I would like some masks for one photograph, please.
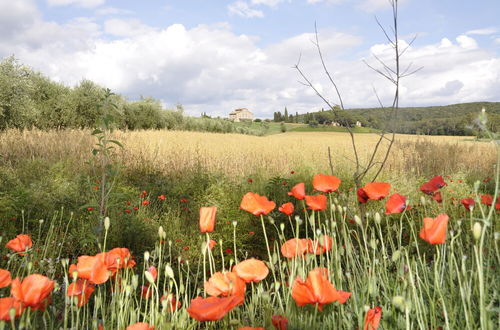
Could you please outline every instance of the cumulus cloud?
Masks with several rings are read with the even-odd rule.
[[[470,30],[465,33],[467,35],[491,35],[496,33],[499,31],[495,28],[484,28],[482,29],[478,29]]]
[[[181,102],[190,114],[198,115],[203,111],[215,116],[226,116],[233,108],[246,107],[261,117],[271,117],[273,112],[287,108],[291,113],[312,111],[325,106],[312,90],[299,83],[300,77],[293,67],[301,54],[301,67],[311,80],[333,103],[337,102],[334,91],[324,74],[312,41],[314,33],[303,33],[264,47],[259,46],[258,37],[234,33],[228,24],[204,25],[188,28],[180,24],[174,24],[162,29],[153,28],[136,19],[108,19],[102,25],[89,18],[77,18],[62,24],[46,21],[29,2],[0,2],[0,13],[9,12],[13,19],[0,20],[0,56],[7,56],[13,53],[24,63],[59,81],[72,85],[84,78],[92,80],[132,99],[137,99],[140,95],[156,97],[170,107]],[[402,68],[412,62],[424,68],[416,74],[403,80],[401,87],[401,105],[433,105],[485,100],[498,100],[500,95],[500,57],[480,47],[472,36],[461,35],[442,39],[437,43],[410,47],[402,60]],[[353,49],[358,54],[363,53],[371,64],[378,65],[369,55],[370,51],[390,64],[394,53],[389,44],[376,44],[363,51],[358,50],[363,43],[362,37],[329,29],[318,31],[326,62],[342,93],[347,107],[376,106],[378,102],[373,92],[374,86],[385,104],[391,101],[393,86],[368,68],[359,57],[352,57]]]
[[[75,5],[80,7],[89,8],[97,7],[105,3],[105,0],[47,0],[47,3],[51,6],[60,6]]]
[[[126,9],[119,8],[113,7],[102,7],[104,8],[100,8],[95,11],[95,14],[100,16],[115,15],[124,15],[133,14],[134,12],[130,10]]]

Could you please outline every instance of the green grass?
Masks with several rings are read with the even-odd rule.
[[[291,132],[344,132],[344,133],[349,131],[344,127],[326,126],[321,125],[317,127],[311,127],[308,125],[302,124],[304,125],[302,125],[298,127],[294,127],[289,130]],[[372,128],[364,127],[355,127],[351,129],[355,133],[375,133],[380,131]]]

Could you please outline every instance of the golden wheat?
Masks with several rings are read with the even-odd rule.
[[[115,131],[112,136],[123,143],[124,149],[119,152],[118,156],[125,166],[147,165],[166,174],[181,173],[194,168],[199,168],[212,172],[221,172],[233,177],[250,176],[265,170],[266,176],[283,175],[294,169],[304,169],[310,172],[326,171],[329,167],[327,148],[331,148],[334,170],[349,170],[355,164],[349,135],[345,133],[327,132],[293,132],[262,137],[234,134],[221,134],[198,132],[172,131]],[[489,172],[495,162],[494,148],[490,143],[475,142],[469,137],[427,136],[397,135],[395,144],[387,165],[386,173],[391,172],[392,176],[412,172],[420,176],[428,170],[437,172],[466,171],[473,169],[480,171]],[[27,159],[45,159],[49,161],[63,161],[71,163],[77,168],[90,158],[90,152],[95,141],[89,131],[81,130],[51,131],[17,131],[11,130],[0,134],[0,154],[2,163],[14,163]],[[378,134],[356,134],[356,140],[359,157],[365,162],[378,139]],[[387,141],[383,141],[381,151],[387,149]]]

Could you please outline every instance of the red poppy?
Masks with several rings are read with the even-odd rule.
[[[282,181],[282,185],[287,185],[287,182],[286,181]]]
[[[151,203],[147,200],[144,200],[142,203],[142,205],[146,205],[145,206],[150,204]]]
[[[209,233],[214,231],[215,224],[215,220],[217,209],[218,208],[214,206],[212,207],[201,207],[200,210],[199,226],[202,233]]]
[[[442,198],[441,192],[437,191],[439,192],[435,192],[432,196],[432,199],[438,203],[442,203],[443,199]]]
[[[179,200],[181,201],[179,202],[184,203],[188,203],[188,200],[184,198],[183,198]]]
[[[202,322],[205,321],[216,321],[221,319],[230,311],[235,307],[243,303],[244,297],[237,295],[233,296],[225,297],[222,298],[216,297],[209,297],[205,298],[199,297],[191,300],[191,305],[186,309],[190,316],[195,319]]]
[[[318,269],[315,269],[309,272],[308,277],[305,281],[298,277],[296,278],[292,287],[292,297],[298,306],[303,306],[307,304],[317,305],[319,310],[321,311],[324,305],[336,301],[342,304],[350,297],[351,293],[347,292],[337,291],[324,275],[322,270]]]
[[[236,273],[232,272],[216,272],[211,276],[209,280],[204,283],[204,289],[208,295],[216,297],[221,296],[223,297],[239,295],[240,296],[244,296],[246,289],[246,284],[244,280],[239,277]]]
[[[227,248],[223,251],[227,254],[232,254],[233,253],[232,249],[228,248]]]
[[[272,323],[275,329],[280,330],[287,330],[288,323],[288,319],[283,315],[273,315],[271,321],[272,319]]]
[[[0,268],[0,288],[3,288],[9,286],[12,281],[11,277],[11,273],[7,270],[3,269]]]
[[[240,204],[241,209],[251,213],[256,216],[262,215],[266,215],[274,209],[276,205],[273,201],[269,201],[266,196],[261,196],[258,194],[249,192],[244,195]]]
[[[17,278],[12,281],[11,288],[11,295],[16,299],[22,302],[24,307],[30,307],[33,309],[37,309],[44,310],[49,301],[49,296],[54,288],[55,282],[45,276],[38,274],[32,274],[24,278],[22,282]]]
[[[114,274],[118,269],[130,268],[135,267],[136,263],[131,255],[129,250],[126,248],[114,248],[106,253],[106,258],[105,262],[109,270],[111,270]]]
[[[287,215],[289,215],[293,214],[294,210],[294,206],[293,203],[289,202],[288,202],[279,207],[279,211]]]
[[[400,213],[404,211],[405,209],[409,209],[410,208],[407,204],[407,198],[404,196],[397,193],[395,193],[389,197],[386,203],[386,210],[385,214],[391,214]]]
[[[431,195],[438,190],[446,185],[444,181],[442,176],[437,176],[432,178],[428,181],[421,185],[420,190],[424,193],[430,195]]]
[[[389,183],[383,182],[373,182],[366,184],[363,188],[364,194],[371,200],[380,200],[384,198],[389,194],[391,186]]]
[[[242,261],[233,267],[233,271],[242,279],[247,283],[252,282],[258,282],[262,280],[268,276],[269,270],[265,263],[263,261],[251,258],[246,260]]]
[[[148,268],[148,272],[152,275],[154,281],[156,281],[158,274],[157,268],[155,266],[151,266]]]
[[[6,248],[10,249],[13,251],[20,253],[20,255],[24,255],[24,253],[27,249],[32,247],[32,241],[29,235],[23,234],[19,234],[15,238],[11,240],[6,244]]]
[[[148,323],[144,322],[138,322],[128,326],[126,329],[127,330],[154,330],[155,327],[154,326],[150,326]]]
[[[313,177],[313,186],[315,190],[326,193],[332,192],[336,191],[339,187],[341,182],[341,180],[335,176],[326,175],[320,174],[318,174]]]
[[[481,197],[481,203],[487,205],[487,206],[491,206],[493,202],[493,196],[492,196],[488,194],[482,194]]]
[[[130,214],[132,211],[129,209],[125,209],[125,213]]]
[[[160,298],[160,302],[167,300],[168,307],[167,310],[168,311],[172,313],[173,312],[181,307],[181,303],[180,302],[176,300],[175,296],[172,294],[169,294],[165,295]]]
[[[327,197],[324,195],[319,194],[321,195],[317,195],[309,196],[310,195],[305,196],[306,203],[309,208],[309,209],[317,211],[322,211],[326,209],[327,205]]]
[[[189,250],[189,246],[184,246],[183,249],[184,251],[188,251]]]
[[[209,249],[212,250],[215,246],[217,243],[216,241],[212,240],[210,240],[208,244]]]
[[[302,182],[297,184],[291,189],[291,191],[287,193],[289,194],[287,195],[292,196],[299,200],[303,200],[305,197],[305,184]]]
[[[85,280],[79,279],[77,281],[73,282],[68,286],[66,294],[69,297],[78,297],[78,301],[77,306],[82,306],[88,303],[89,299],[95,288],[92,284]]]
[[[308,240],[308,253],[319,255],[331,250],[332,248],[333,242],[333,238],[327,235],[322,235],[319,239],[314,241],[310,240]]]
[[[446,241],[446,236],[447,226],[449,218],[447,214],[441,214],[434,218],[424,218],[424,226],[421,230],[419,236],[424,240],[431,244],[442,244]]]
[[[135,206],[132,208],[137,211],[138,209],[139,211],[139,207]]]
[[[373,308],[369,310],[368,309],[365,319],[365,321],[363,330],[377,330],[379,326],[380,320],[381,322],[382,312],[382,308],[379,306],[377,306]]]
[[[0,321],[11,321],[10,316],[11,309],[15,309],[15,314],[14,312],[15,317],[19,317],[23,311],[23,309],[22,302],[12,297],[6,297],[4,298],[0,298]]]
[[[94,210],[92,207],[89,207],[86,209],[90,212]]]
[[[241,327],[236,330],[265,330],[265,328],[261,327],[257,327],[243,326],[245,327]]]
[[[92,283],[97,284],[101,284],[107,281],[110,275],[107,266],[105,262],[106,257],[103,253],[95,256],[82,256],[78,257],[78,262],[75,269],[78,273],[79,278],[88,280]]]
[[[160,200],[164,200],[162,201],[166,200],[166,196],[165,195],[162,195],[158,196],[159,201]]]
[[[153,289],[150,289],[149,285],[142,285],[141,288],[141,295],[144,299],[148,299],[152,297],[152,293]]]
[[[295,174],[295,172],[296,171],[292,170],[291,169],[290,174],[294,175],[292,174]]]
[[[299,256],[306,254],[308,252],[309,244],[310,239],[302,239],[294,238],[285,242],[281,247],[281,252],[283,256],[290,259]]]
[[[363,203],[363,204],[368,202],[369,198],[368,196],[363,189],[364,188],[358,188],[357,191],[357,198],[359,203]]]

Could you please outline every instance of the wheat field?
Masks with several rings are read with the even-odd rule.
[[[237,134],[222,134],[198,132],[149,130],[151,131],[114,131],[113,138],[121,142],[124,148],[116,153],[125,166],[147,165],[165,174],[181,173],[194,168],[223,173],[230,177],[242,178],[264,171],[269,176],[286,174],[295,169],[303,169],[311,173],[329,170],[328,147],[331,147],[332,161],[335,171],[348,171],[353,166],[354,155],[352,151],[350,136],[346,133],[330,132],[292,132],[261,137]],[[473,170],[486,173],[491,170],[495,161],[494,145],[484,142],[477,142],[469,137],[396,135],[397,137],[385,171],[392,177],[410,173],[422,175],[428,172],[445,173],[467,172]],[[83,130],[49,131],[19,131],[11,130],[0,134],[0,146],[1,162],[6,163],[39,158],[55,162],[60,161],[70,162],[78,168],[91,157],[91,150],[95,142],[89,131]],[[375,134],[355,134],[359,157],[365,162],[379,137]],[[388,148],[385,139],[381,149]]]

